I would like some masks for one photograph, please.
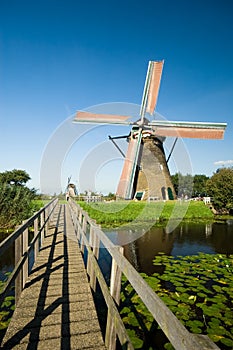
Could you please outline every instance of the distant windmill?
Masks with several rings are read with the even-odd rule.
[[[71,176],[69,177],[68,178],[66,190],[66,196],[69,197],[75,197],[77,194],[77,190],[75,185],[70,182],[71,178]]]
[[[150,121],[145,117],[146,113],[153,114],[156,106],[162,72],[164,61],[149,61],[140,112],[140,118],[135,122],[129,121],[130,116],[123,116],[107,114],[96,114],[82,111],[78,111],[75,116],[74,122],[85,123],[104,124],[114,124],[133,125],[130,134],[126,136],[109,137],[115,144],[114,139],[126,137],[128,142],[128,147],[116,195],[121,198],[130,199],[134,198],[141,199],[153,198],[160,199],[175,199],[175,194],[167,164],[178,138],[222,139],[226,127],[226,123],[214,123],[192,122],[154,120]],[[176,137],[175,141],[167,161],[166,161],[163,143],[166,137]]]

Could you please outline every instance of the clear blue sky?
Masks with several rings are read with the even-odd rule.
[[[14,168],[26,170],[32,178],[29,186],[40,188],[40,162],[47,144],[57,127],[77,110],[104,103],[117,102],[140,104],[148,61],[164,59],[165,63],[157,107],[157,111],[169,120],[224,122],[228,123],[224,141],[216,141],[184,140],[192,163],[193,174],[205,174],[209,176],[216,170],[215,161],[233,159],[232,119],[233,115],[233,0],[210,0],[120,1],[76,1],[66,0],[16,1],[0,0],[0,142],[1,156],[0,171],[10,170]],[[88,152],[88,146],[95,147],[95,142],[101,142],[98,138],[92,136],[70,151],[63,163],[61,190],[65,187],[67,176],[72,175],[73,182],[77,183],[80,155]],[[98,180],[98,190],[115,191],[119,167],[108,166]],[[107,139],[107,134],[117,135],[123,131],[99,129],[103,141]]]

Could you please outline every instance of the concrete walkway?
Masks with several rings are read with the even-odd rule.
[[[23,291],[6,334],[3,340],[2,349],[38,349],[48,350],[67,349],[105,349],[90,288],[88,282],[81,253],[79,249],[69,211],[68,205],[63,204],[56,207],[53,219],[35,265]]]

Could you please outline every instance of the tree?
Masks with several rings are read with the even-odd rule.
[[[216,209],[223,209],[228,210],[232,208],[233,208],[233,169],[227,168],[222,168],[217,172],[207,181],[206,186],[206,190],[209,196],[212,197],[212,201]]]
[[[178,197],[183,197],[187,196],[190,197],[192,196],[193,182],[193,176],[189,174],[185,175],[183,175],[180,173],[176,173],[176,174],[171,176],[172,181],[174,188],[175,191]]]
[[[187,195],[189,197],[202,197],[206,195],[206,182],[209,178],[205,175],[197,175],[193,176],[189,174],[183,175],[181,173],[177,173],[171,176],[171,177],[175,192],[176,192],[177,196],[183,196]]]
[[[108,201],[112,200],[116,200],[116,195],[114,193],[110,192],[109,191],[108,195],[104,196],[105,200],[110,200]]]
[[[25,172],[27,171],[14,169],[15,170],[10,171],[6,171],[2,173],[0,173],[0,183],[5,183],[11,185],[20,185],[24,186],[30,179],[30,176]]]
[[[206,196],[206,183],[209,178],[205,175],[195,175],[193,181],[193,197],[202,197]]]
[[[30,189],[25,186],[26,182],[31,178],[24,170],[17,170],[15,169],[11,171],[6,171],[0,174],[0,228],[11,228],[20,223],[25,219],[32,215],[33,208],[32,201],[36,195],[36,189]]]
[[[177,173],[173,175],[171,175],[171,179],[176,195],[178,195],[179,181],[179,174],[181,173]]]

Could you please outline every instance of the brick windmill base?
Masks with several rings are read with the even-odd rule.
[[[143,139],[141,146],[139,158],[139,165],[134,184],[135,192],[135,198],[139,199],[148,200],[146,199],[155,200],[163,200],[176,199],[176,196],[165,157],[163,142],[159,139],[155,137],[151,136],[151,137]]]

